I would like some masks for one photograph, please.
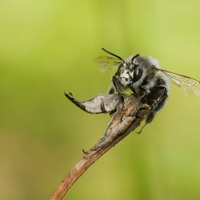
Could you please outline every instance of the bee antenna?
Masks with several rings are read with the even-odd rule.
[[[138,63],[134,63],[136,62],[133,60],[139,56],[139,54],[137,54],[134,56],[133,57],[131,60],[132,63],[136,65],[138,65]]]
[[[102,50],[111,55],[121,60],[121,62],[122,60],[124,64],[126,62],[119,56],[111,52],[110,52],[104,48],[102,48]]]

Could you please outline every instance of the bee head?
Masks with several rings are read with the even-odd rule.
[[[140,55],[138,54],[134,56],[129,60],[127,62],[125,61],[120,65],[118,69],[117,74],[119,78],[120,83],[124,86],[126,86],[136,82],[141,78],[143,70],[139,63],[138,64],[137,57]]]
[[[126,86],[136,82],[141,78],[143,71],[142,67],[138,61],[137,59],[139,56],[139,54],[137,54],[131,57],[126,60],[124,60],[119,56],[115,54],[110,52],[107,50],[103,48],[102,49],[102,50],[111,55],[122,61],[123,62],[119,65],[118,70],[116,73],[117,77],[118,76],[120,83],[124,86]]]

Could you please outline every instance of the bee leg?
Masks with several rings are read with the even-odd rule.
[[[144,127],[148,124],[152,122],[155,116],[156,112],[160,110],[164,105],[168,97],[167,91],[165,87],[161,86],[156,86],[158,87],[154,87],[151,91],[152,92],[142,98],[142,103],[148,104],[151,110],[150,113],[147,117],[145,123],[142,127],[140,131],[137,133],[141,133]]]
[[[118,94],[119,98],[121,102],[124,102],[124,99],[122,94],[121,93],[119,88],[117,84],[116,76],[113,76],[112,79],[113,85]]]
[[[145,123],[137,133],[138,134],[142,133],[143,129],[147,126],[146,125],[152,122],[154,118],[155,114],[156,113],[152,112],[147,116]]]
[[[150,113],[152,108],[147,104],[144,104],[140,103],[140,104],[134,113],[134,116],[138,117],[137,116],[137,112],[138,114],[139,110],[143,109],[147,109],[150,110]],[[147,122],[147,118],[150,117],[151,112],[148,116],[147,116],[145,117],[147,117],[145,123],[141,128],[140,131],[137,132],[137,134],[140,134],[143,130],[145,126],[149,123],[151,122]]]
[[[146,122],[137,133],[137,134],[141,134],[144,128],[147,124]]]
[[[139,110],[143,109],[147,109],[151,110],[151,106],[150,106],[146,103],[144,103],[146,102],[142,100],[145,98],[145,97],[147,93],[147,91],[145,90],[142,91],[142,94],[138,95],[134,89],[133,88],[129,88],[133,91],[133,96],[137,97],[139,100],[139,105],[135,111],[134,111],[133,115],[136,116],[138,115],[136,114],[140,111]]]
[[[113,85],[109,88],[108,93],[109,94],[114,94],[115,93],[115,89]]]
[[[167,91],[168,90],[164,87],[159,86],[161,87],[156,87],[155,90],[155,92],[156,90],[159,94],[154,100],[151,106],[152,107],[152,111],[155,112],[160,111],[158,110],[162,109],[165,104],[168,97]],[[151,120],[149,121],[151,122],[153,119]],[[151,117],[149,118],[151,119]],[[160,93],[159,92],[160,90]]]

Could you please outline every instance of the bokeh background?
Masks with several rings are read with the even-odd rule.
[[[93,146],[102,135],[109,121],[109,115],[91,115],[83,112],[69,102],[63,95],[64,91],[73,93],[77,99],[85,100],[106,92],[111,82],[112,69],[101,75],[98,68],[92,61],[97,57],[106,54],[100,50],[103,47],[125,58],[132,54],[137,53],[148,55],[158,58],[165,69],[200,79],[200,3],[195,0],[178,0],[174,1],[144,0],[139,1],[129,0],[87,0],[83,1],[73,0],[18,0],[0,0],[0,7],[0,199],[7,200],[17,199],[22,200],[48,199],[54,190],[67,173],[82,156],[81,148],[87,149]],[[163,199],[177,200],[200,199],[200,98],[193,96],[185,97],[178,87],[172,86],[171,95],[165,109],[158,114],[153,123],[146,127],[141,135],[133,133],[126,138],[91,167],[71,189],[64,199],[127,200],[158,200]]]

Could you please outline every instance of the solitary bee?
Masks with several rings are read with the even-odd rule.
[[[106,50],[103,48],[101,49],[113,57],[100,57],[98,60],[99,64],[105,67],[110,67],[119,66],[117,71],[112,78],[112,82],[113,84],[109,91],[110,94],[117,92],[121,100],[123,101],[122,93],[128,92],[138,98],[140,102],[141,106],[148,106],[150,109],[150,114],[147,116],[145,125],[152,122],[157,111],[159,111],[165,104],[169,94],[170,88],[170,81],[180,87],[186,95],[189,94],[200,95],[200,83],[199,81],[189,77],[175,73],[159,68],[159,62],[155,59],[149,56],[140,56],[139,54],[133,55],[128,58],[124,60],[119,56]]]

